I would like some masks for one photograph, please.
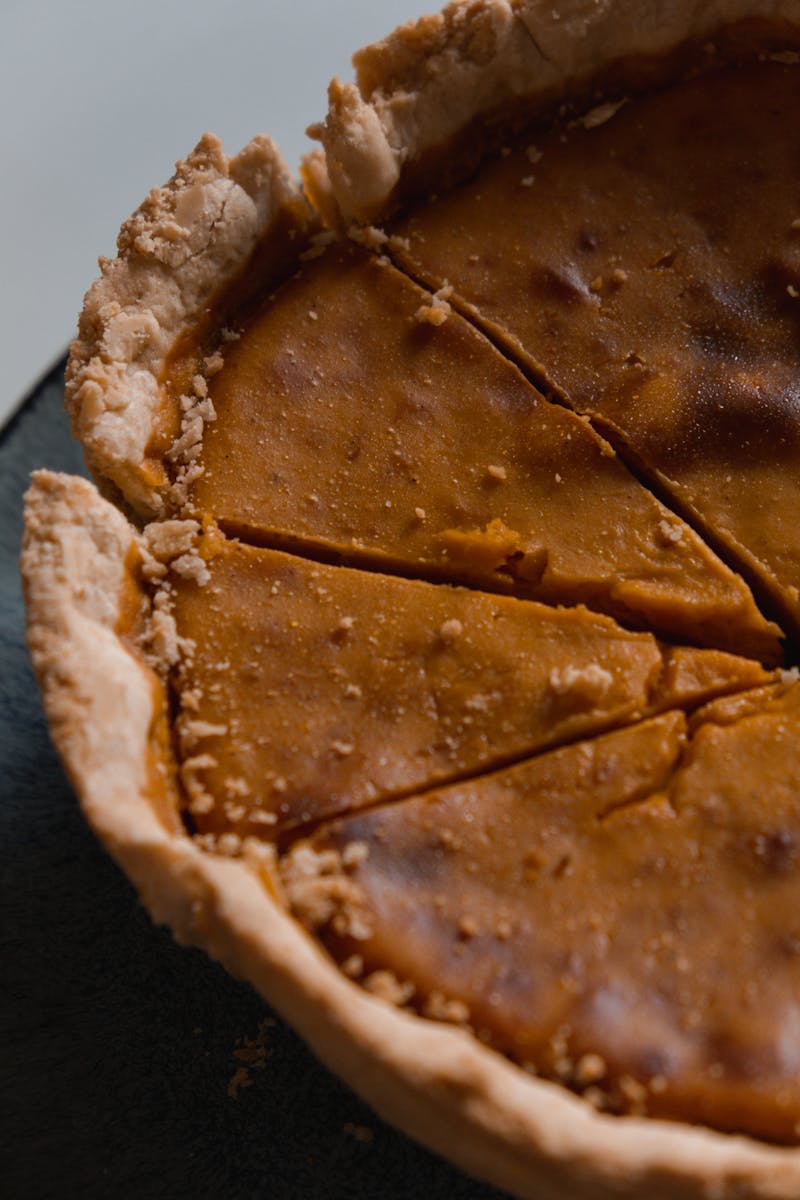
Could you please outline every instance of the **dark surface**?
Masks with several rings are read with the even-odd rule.
[[[0,1194],[16,1200],[196,1198],[200,1200],[293,1200],[297,1198],[502,1200],[500,1193],[468,1179],[392,1130],[321,1066],[281,1021],[261,1028],[266,1061],[249,1069],[250,1083],[231,1098],[228,1085],[242,1062],[234,1053],[256,1035],[269,1010],[256,995],[198,952],[177,947],[167,932],[153,926],[126,880],[94,840],[84,823],[50,742],[24,644],[22,599],[17,571],[23,494],[30,470],[38,466],[83,473],[81,451],[71,442],[62,404],[62,364],[44,380],[0,438],[0,1032],[3,1122],[0,1138]]]

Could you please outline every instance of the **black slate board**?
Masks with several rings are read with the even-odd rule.
[[[0,1195],[11,1200],[134,1200],[292,1200],[296,1198],[408,1200],[503,1200],[500,1193],[467,1178],[385,1125],[339,1081],[325,1070],[281,1020],[262,1028],[266,1062],[248,1071],[251,1082],[231,1098],[228,1086],[241,1062],[233,1052],[256,1035],[269,1010],[259,998],[199,952],[178,947],[167,932],[153,926],[127,881],[96,843],[83,821],[49,739],[24,644],[22,599],[17,571],[23,491],[35,466],[84,473],[81,452],[71,440],[63,407],[63,362],[37,387],[0,439],[0,1043],[3,1118],[0,1136]]]

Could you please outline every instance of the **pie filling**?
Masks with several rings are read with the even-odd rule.
[[[198,587],[197,574],[177,575],[173,587],[174,617],[185,648],[176,678],[176,735],[190,817],[210,848],[221,835],[275,837],[323,818],[431,787],[438,782],[469,777],[546,749],[675,706],[697,706],[711,697],[768,682],[772,676],[754,661],[717,651],[663,646],[650,634],[627,631],[608,618],[581,608],[554,608],[530,601],[331,566],[206,535],[197,549],[205,582]]]
[[[800,198],[797,186],[800,71],[774,61],[733,67],[614,106],[604,106],[565,126],[558,126],[485,166],[472,181],[395,223],[390,248],[401,266],[436,289],[447,280],[452,300],[549,391],[596,424],[653,484],[744,573],[794,633],[800,618],[800,535],[796,515],[800,501],[800,474],[794,469],[800,449]]]
[[[291,849],[281,864],[287,895],[299,919],[316,932],[347,971],[374,991],[434,1018],[462,1024],[533,1072],[576,1088],[600,1108],[678,1118],[783,1141],[797,1140],[800,1115],[798,990],[800,986],[800,911],[796,900],[800,852],[800,775],[796,747],[800,731],[800,685],[762,696],[732,722],[718,724],[713,705],[690,721],[674,711],[641,724],[556,750],[496,774],[333,821]]]
[[[224,366],[209,382],[209,398],[218,417],[205,430],[202,474],[190,494],[195,512],[211,514],[228,533],[253,541],[391,572],[524,595],[552,603],[583,604],[674,640],[715,646],[775,663],[781,659],[776,627],[762,618],[745,583],[722,563],[691,528],[658,502],[584,420],[547,401],[470,325],[384,263],[355,247],[331,250],[309,263],[249,320],[238,340],[224,350]]]
[[[471,182],[363,239],[374,247],[315,244],[276,292],[247,311],[222,346],[182,352],[173,380],[191,379],[205,424],[201,457],[179,463],[198,432],[185,428],[170,463],[181,482],[179,515],[145,530],[163,654],[172,664],[173,734],[188,828],[206,849],[236,856],[256,841],[266,846],[287,905],[353,979],[389,1001],[464,1027],[532,1073],[565,1084],[608,1112],[652,1114],[789,1143],[800,1137],[800,927],[797,874],[800,857],[800,688],[795,670],[770,672],[800,631],[798,320],[800,316],[800,197],[797,190],[799,72],[776,61],[708,74],[539,134],[482,168]],[[762,616],[748,584],[784,629]]]

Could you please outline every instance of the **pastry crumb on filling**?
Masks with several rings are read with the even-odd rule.
[[[363,896],[350,874],[368,855],[368,847],[362,843],[352,843],[343,853],[330,849],[319,853],[307,845],[298,845],[281,859],[281,877],[289,903],[301,922],[314,932],[330,926],[337,934],[359,941],[368,940],[372,932],[368,911],[363,906]]]
[[[415,315],[417,320],[437,327],[442,325],[448,318],[452,311],[449,301],[453,293],[453,288],[446,283],[434,293],[429,304],[423,304],[417,310]]]

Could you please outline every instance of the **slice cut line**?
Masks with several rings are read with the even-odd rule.
[[[435,289],[446,279],[455,291],[450,300],[537,380],[591,420],[720,553],[754,585],[796,635],[800,618],[800,545],[794,535],[800,486],[794,464],[800,448],[800,406],[796,383],[800,361],[800,253],[792,118],[800,98],[800,70],[781,61],[729,68],[691,80],[535,136],[507,157],[487,164],[473,181],[395,223],[387,245],[400,266]],[[500,224],[487,218],[500,210],[506,215]],[[516,246],[513,256],[501,252],[507,242]]]
[[[175,673],[177,748],[191,823],[213,843],[221,835],[276,837],[329,816],[478,774],[549,748],[675,705],[696,706],[721,693],[763,685],[773,677],[754,661],[717,651],[663,646],[651,635],[627,631],[608,618],[580,608],[553,608],[535,602],[355,571],[227,541],[208,531],[191,554],[177,537],[169,595],[182,656]]]
[[[543,398],[485,339],[454,312],[430,324],[431,298],[392,267],[356,248],[338,247],[311,261],[250,319],[209,384],[209,399],[218,418],[204,429],[202,475],[193,485],[188,513],[212,516],[226,531],[247,541],[377,569],[524,595],[549,603],[583,604],[669,638],[744,653],[771,664],[781,660],[777,628],[761,616],[745,583],[726,568],[693,531],[641,486],[585,422]]]

